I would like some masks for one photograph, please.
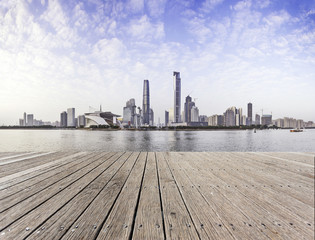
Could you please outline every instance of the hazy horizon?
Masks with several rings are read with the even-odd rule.
[[[243,114],[247,114],[247,102],[253,102],[253,115],[257,113],[261,115],[261,109],[267,114],[273,113],[273,118],[291,117],[308,121],[315,121],[314,105],[315,101],[315,1],[302,0],[296,1],[246,0],[242,1],[214,0],[194,1],[138,0],[105,2],[100,0],[82,1],[35,0],[19,1],[1,0],[0,5],[0,125],[11,125],[18,124],[18,119],[23,117],[24,112],[33,113],[35,118],[45,121],[59,121],[61,112],[72,107],[76,108],[76,116],[89,111],[89,105],[98,109],[101,103],[103,110],[122,115],[124,104],[131,98],[135,98],[137,106],[142,106],[143,79],[148,79],[150,83],[150,101],[155,117],[155,122],[164,122],[164,111],[173,108],[173,70],[181,73],[182,94],[181,99],[183,107],[185,97],[189,94],[196,102],[200,115],[222,114],[229,107],[243,108]]]

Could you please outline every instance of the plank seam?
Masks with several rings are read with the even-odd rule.
[[[164,218],[163,206],[161,193],[160,180],[157,161],[156,154],[156,152],[154,153],[155,157],[156,166],[157,176],[158,184],[159,196],[160,200],[161,212],[163,227],[164,240],[165,238],[166,240],[166,228]]]
[[[146,167],[148,157],[148,153],[147,151],[146,159],[143,171],[143,173],[140,186],[138,194],[137,201],[134,212],[133,220],[132,222],[130,234],[128,239],[131,240],[132,240],[135,224],[138,208],[140,200],[140,199],[142,188],[144,178]]]
[[[181,191],[180,190],[175,177],[174,176],[172,171],[170,167],[168,162],[165,157],[163,153],[163,156],[167,164],[167,166],[168,166],[172,176],[176,185],[178,191],[180,195],[186,209],[193,224],[197,234],[200,240],[201,240],[201,238],[196,226],[194,221],[193,220],[193,219],[190,212],[184,199]]]
[[[103,227],[115,204],[127,181],[128,180],[131,173],[133,169],[137,162],[140,155],[140,151],[131,169],[130,170],[130,171],[123,184],[114,201],[103,221],[98,228],[94,238],[94,240],[96,240],[98,236],[99,235],[101,230]]]

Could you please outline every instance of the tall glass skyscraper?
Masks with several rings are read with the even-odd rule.
[[[144,80],[143,91],[143,107],[142,111],[143,119],[143,124],[150,124],[150,101],[149,84],[149,80]]]
[[[181,122],[180,115],[181,117],[181,83],[180,72],[173,72],[174,86],[174,122],[176,123]]]
[[[247,110],[248,116],[248,124],[251,125],[252,123],[252,103],[248,103],[248,112]]]

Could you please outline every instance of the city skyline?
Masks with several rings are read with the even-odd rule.
[[[119,1],[107,3],[100,1],[87,2],[71,1],[4,1],[0,3],[1,36],[0,34],[0,112],[0,125],[17,125],[22,112],[31,112],[39,119],[54,121],[59,119],[60,113],[69,107],[75,107],[78,114],[88,112],[88,107],[102,104],[104,109],[122,115],[122,108],[127,99],[135,98],[136,103],[142,103],[142,79],[150,79],[150,102],[156,118],[164,119],[165,110],[172,108],[174,104],[172,71],[181,72],[181,103],[189,95],[197,98],[196,104],[200,110],[199,115],[221,114],[228,106],[235,105],[246,109],[246,104],[251,101],[254,105],[252,115],[273,113],[273,118],[291,117],[308,121],[315,121],[314,101],[315,77],[313,67],[315,63],[315,1],[279,1],[257,0],[234,1],[220,0],[194,1]]]

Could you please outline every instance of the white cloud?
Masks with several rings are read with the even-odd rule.
[[[149,41],[162,39],[164,36],[164,25],[162,22],[152,23],[151,22],[147,15],[143,15],[141,18],[132,20],[126,30],[126,31],[131,37],[136,39],[137,40]]]
[[[167,1],[165,0],[147,0],[146,3],[149,13],[150,16],[155,18],[159,17],[164,14],[165,10],[165,6]]]
[[[202,5],[202,9],[201,10],[205,12],[209,12],[213,10],[216,6],[223,3],[225,1],[223,0],[205,0]]]

